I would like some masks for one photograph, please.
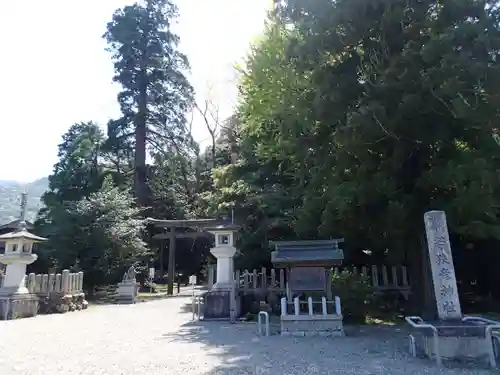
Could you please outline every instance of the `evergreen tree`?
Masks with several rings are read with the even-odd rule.
[[[135,174],[134,181],[134,189],[138,204],[144,206],[148,203],[149,193],[147,178],[146,156],[148,149],[153,152],[162,152],[166,149],[181,152],[190,139],[186,126],[185,114],[191,108],[193,91],[184,74],[189,68],[187,59],[178,49],[179,38],[171,31],[171,24],[177,16],[177,7],[169,0],[147,0],[116,10],[104,36],[113,57],[115,72],[114,80],[123,87],[117,98],[122,112],[121,118],[108,124],[108,137],[113,144],[133,145]]]

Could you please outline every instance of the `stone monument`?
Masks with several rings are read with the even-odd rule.
[[[207,320],[214,319],[227,319],[233,321],[239,314],[240,307],[239,301],[236,295],[236,283],[234,279],[234,255],[236,254],[235,239],[235,235],[239,228],[238,226],[231,224],[209,228],[205,228],[207,232],[212,233],[215,237],[215,245],[210,251],[217,258],[216,278],[216,282],[210,291],[203,296],[204,302],[204,310],[203,319]]]
[[[442,211],[431,211],[424,214],[424,220],[433,282],[438,314],[439,320],[460,320],[462,317],[454,266],[445,213]]]
[[[136,274],[134,266],[130,266],[126,273],[124,275],[121,282],[118,284],[117,297],[117,302],[125,304],[135,304],[137,296],[137,291]]]
[[[18,229],[13,232],[5,234],[0,236],[0,242],[5,242],[5,253],[0,255],[0,263],[6,265],[5,277],[3,286],[0,290],[0,319],[11,319],[35,316],[38,311],[38,307],[39,299],[35,294],[31,294],[26,287],[26,267],[37,259],[37,255],[32,253],[34,243],[39,242],[46,241],[46,238],[39,237],[27,231],[25,218],[27,194],[22,194],[21,199],[21,213]]]
[[[406,317],[406,321],[415,329],[415,333],[422,337],[423,345],[423,351],[426,356],[435,358],[439,366],[442,358],[453,359],[490,358],[490,362],[495,363],[492,340],[492,329],[500,328],[499,323],[480,317],[462,316],[448,230],[445,213],[441,211],[431,211],[424,214],[424,220],[430,263],[438,316],[438,320],[426,321],[418,316]],[[410,334],[410,348],[413,355],[417,355],[417,336]]]

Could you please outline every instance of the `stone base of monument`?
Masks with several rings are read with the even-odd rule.
[[[413,334],[410,335],[410,352],[415,357],[419,351],[426,356],[435,359],[438,365],[441,365],[442,359],[461,360],[477,360],[488,359],[492,367],[496,367],[496,357],[493,344],[494,330],[500,330],[500,323],[481,317],[466,316],[460,320],[434,321],[425,321],[419,317],[406,317],[406,321],[414,328]],[[421,344],[417,344],[419,340]]]
[[[240,314],[240,303],[239,298],[233,297],[235,299],[232,305],[231,300],[233,294],[232,290],[225,290],[220,289],[207,292],[202,295],[203,305],[202,313],[203,315],[203,320],[231,320],[232,318],[236,319]],[[231,312],[232,307],[235,311]]]
[[[137,293],[137,285],[134,281],[133,283],[127,282],[118,283],[118,287],[117,292],[115,299],[117,303],[124,304],[132,304],[136,303]]]
[[[486,339],[486,333],[485,326],[470,321],[457,320],[453,321],[445,321],[430,322],[437,330],[437,335],[438,354],[444,359],[461,359],[465,360],[472,359],[480,359],[487,358],[491,348],[491,339]],[[436,347],[436,340],[433,333],[426,330],[423,339],[423,350],[428,357],[435,357],[437,352]]]
[[[0,320],[7,320],[23,318],[32,317],[36,316],[38,312],[39,302],[39,298],[33,294],[25,293],[23,294],[0,295]]]
[[[439,354],[443,359],[462,360],[482,360],[488,357],[491,344],[485,337],[438,337]],[[424,337],[423,342],[423,349],[426,356],[430,358],[435,358],[436,354],[435,341],[433,337]]]
[[[335,314],[318,315],[287,315],[281,316],[281,336],[344,336],[343,323],[342,316]]]

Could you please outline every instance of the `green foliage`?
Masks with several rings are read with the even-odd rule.
[[[500,46],[499,10],[493,1],[479,2],[466,0],[436,1],[377,0],[371,1],[287,0],[281,3],[277,16],[271,16],[262,39],[255,45],[241,71],[238,113],[238,160],[236,164],[217,168],[213,173],[216,190],[210,197],[213,212],[233,209],[244,225],[243,256],[250,255],[252,259],[268,258],[266,240],[277,238],[332,238],[342,236],[352,248],[370,249],[375,258],[391,257],[394,262],[411,264],[419,268],[424,212],[433,209],[445,209],[452,232],[470,238],[499,238],[500,175],[496,172],[500,156],[491,137],[497,130],[500,66],[497,56]]]
[[[51,231],[47,247],[41,250],[41,256],[49,257],[57,268],[69,268],[76,271],[85,270],[85,282],[87,287],[118,281],[127,267],[140,261],[148,254],[142,238],[143,222],[138,217],[141,211],[133,206],[133,199],[128,193],[113,185],[111,181],[106,180],[101,190],[87,197],[77,201],[66,201],[63,208],[59,208],[55,213],[54,220],[49,227]]]
[[[102,184],[103,172],[102,166],[99,162],[100,153],[104,140],[104,136],[98,125],[89,121],[88,123],[79,123],[72,125],[69,129],[63,136],[63,141],[58,147],[58,156],[59,160],[54,166],[53,173],[49,178],[49,191],[42,198],[44,204],[48,207],[59,202],[66,201],[75,201],[87,196],[92,193],[98,191]]]
[[[418,244],[423,213],[430,209],[444,209],[449,213],[452,229],[461,234],[498,237],[499,180],[496,171],[497,159],[485,150],[492,147],[491,136],[497,114],[496,97],[500,78],[495,52],[500,44],[497,10],[472,1],[451,1],[443,3],[410,1],[340,2],[319,1],[312,5],[291,0],[284,9],[285,19],[293,23],[302,37],[296,39],[289,53],[296,66],[311,73],[311,81],[317,89],[315,101],[310,102],[312,118],[308,125],[314,152],[307,157],[315,167],[309,173],[309,187],[305,190],[302,209],[304,220],[297,224],[307,226],[312,213],[322,209],[319,233],[325,236],[332,235],[330,227],[341,230],[350,241],[369,242],[374,246],[394,252],[399,248],[414,248]],[[279,134],[289,141],[294,141],[284,133]]]
[[[244,316],[244,318],[243,316],[244,321],[250,322],[248,321],[255,321],[256,319],[256,318],[255,314],[251,312],[247,312]]]
[[[125,267],[142,259],[146,252],[145,245],[142,240],[142,221],[137,218],[140,213],[139,209],[134,207],[134,201],[127,191],[115,186],[112,178],[103,162],[103,152],[101,148],[105,140],[98,126],[92,123],[74,124],[63,137],[63,141],[59,146],[59,160],[54,167],[54,172],[49,178],[49,191],[43,195],[44,208],[40,212],[36,225],[37,232],[49,238],[48,243],[39,247],[39,259],[35,264],[45,273],[47,268],[53,266],[59,269],[85,270],[85,282],[87,287],[106,282],[119,280]]]
[[[354,274],[346,269],[337,274],[335,272],[332,277],[333,286],[332,287],[332,291],[334,295],[340,297],[341,301],[342,312],[345,322],[350,323],[364,323],[367,315],[373,308],[373,304],[375,300],[373,287],[371,285],[368,277],[361,275]]]
[[[301,160],[300,148],[291,149],[289,144],[280,143],[280,131],[286,131],[282,126],[288,119],[296,124],[299,120],[292,117],[300,112],[298,96],[302,94],[304,78],[294,70],[286,56],[287,41],[291,33],[275,22],[270,22],[262,39],[254,46],[245,66],[240,68],[241,78],[239,86],[240,95],[237,115],[233,118],[232,141],[226,147],[233,155],[237,155],[236,163],[230,164],[228,159],[213,170],[214,190],[205,194],[205,201],[209,203],[209,214],[224,213],[229,214],[233,211],[238,222],[244,226],[241,244],[242,254],[238,261],[249,267],[257,267],[269,262],[268,240],[276,240],[295,235],[292,229],[297,202],[295,195],[298,186],[294,186],[294,178],[301,172],[295,165],[297,160]]]

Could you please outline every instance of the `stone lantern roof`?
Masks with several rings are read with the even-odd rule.
[[[40,242],[47,241],[47,238],[40,237],[29,232],[24,228],[22,228],[12,232],[1,235],[0,236],[0,242],[2,242],[19,239],[23,239],[28,240],[32,242]]]
[[[229,223],[227,224],[224,223],[219,225],[213,226],[208,226],[203,229],[207,231],[210,232],[227,232],[238,231],[241,227],[241,226]]]

